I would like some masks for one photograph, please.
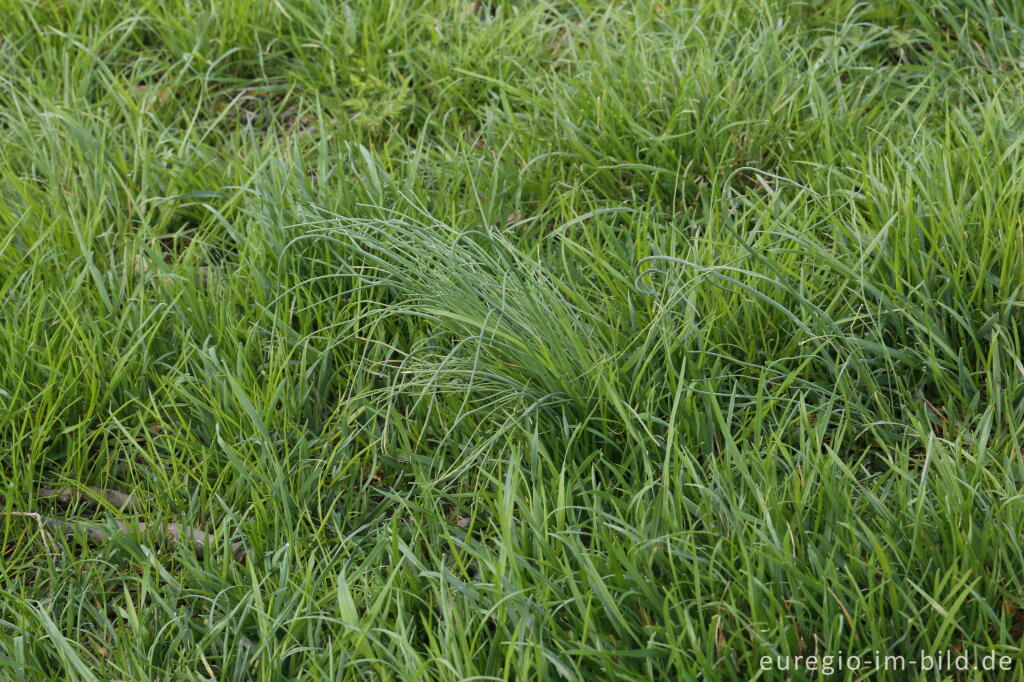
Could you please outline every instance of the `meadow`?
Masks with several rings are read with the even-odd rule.
[[[806,656],[957,654],[1010,656],[1009,680],[1024,674],[1024,223],[1024,4],[1013,0],[692,0],[417,0],[80,0],[0,0],[0,680],[507,680],[998,679],[984,670],[807,669]],[[763,669],[801,655],[803,670]]]

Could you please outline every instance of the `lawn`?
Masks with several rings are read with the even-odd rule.
[[[1024,666],[1024,7],[1018,0],[693,0],[544,0],[492,2],[461,0],[0,0],[0,680],[484,680],[1019,679]]]

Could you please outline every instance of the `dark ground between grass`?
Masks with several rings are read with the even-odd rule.
[[[1018,680],[1024,631],[1024,363],[1024,2],[991,0],[609,2],[412,0],[0,1],[0,476],[3,510],[0,574],[0,677],[19,679],[281,680],[998,679],[996,672],[877,669],[761,671],[762,657],[957,654],[1010,656]]]

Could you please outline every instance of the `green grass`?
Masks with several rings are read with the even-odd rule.
[[[900,0],[862,5],[851,0],[705,0],[694,2],[375,0],[78,1],[0,0],[0,469],[3,555],[0,561],[0,679],[306,680],[995,679],[993,673],[900,671],[760,672],[762,656],[907,655],[951,650],[1012,657],[1015,677],[1024,673],[1024,66],[1024,5],[1014,0]],[[93,522],[181,523],[215,535],[204,553],[133,532],[100,543],[43,534],[31,514]],[[87,485],[133,492],[140,504],[129,511],[88,502]],[[83,491],[66,509],[38,493],[43,485]],[[246,562],[234,560],[232,542],[248,548]]]

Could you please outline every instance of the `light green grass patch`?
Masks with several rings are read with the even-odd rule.
[[[192,680],[755,679],[763,656],[970,653],[974,662],[993,650],[1018,664],[1024,623],[1023,473],[1024,335],[1024,10],[1010,0],[876,3],[713,0],[691,3],[386,1],[68,2],[0,0],[0,453],[3,553],[0,569],[0,678]],[[144,533],[115,532],[117,521],[190,526],[209,534],[203,552]],[[96,545],[28,515],[102,524],[111,538]],[[841,671],[836,678],[909,679],[916,670]],[[118,510],[88,486],[132,492],[136,505]],[[73,489],[67,506],[38,492],[42,486]],[[762,679],[819,679],[806,671],[763,673]],[[992,679],[976,669],[959,679]]]

